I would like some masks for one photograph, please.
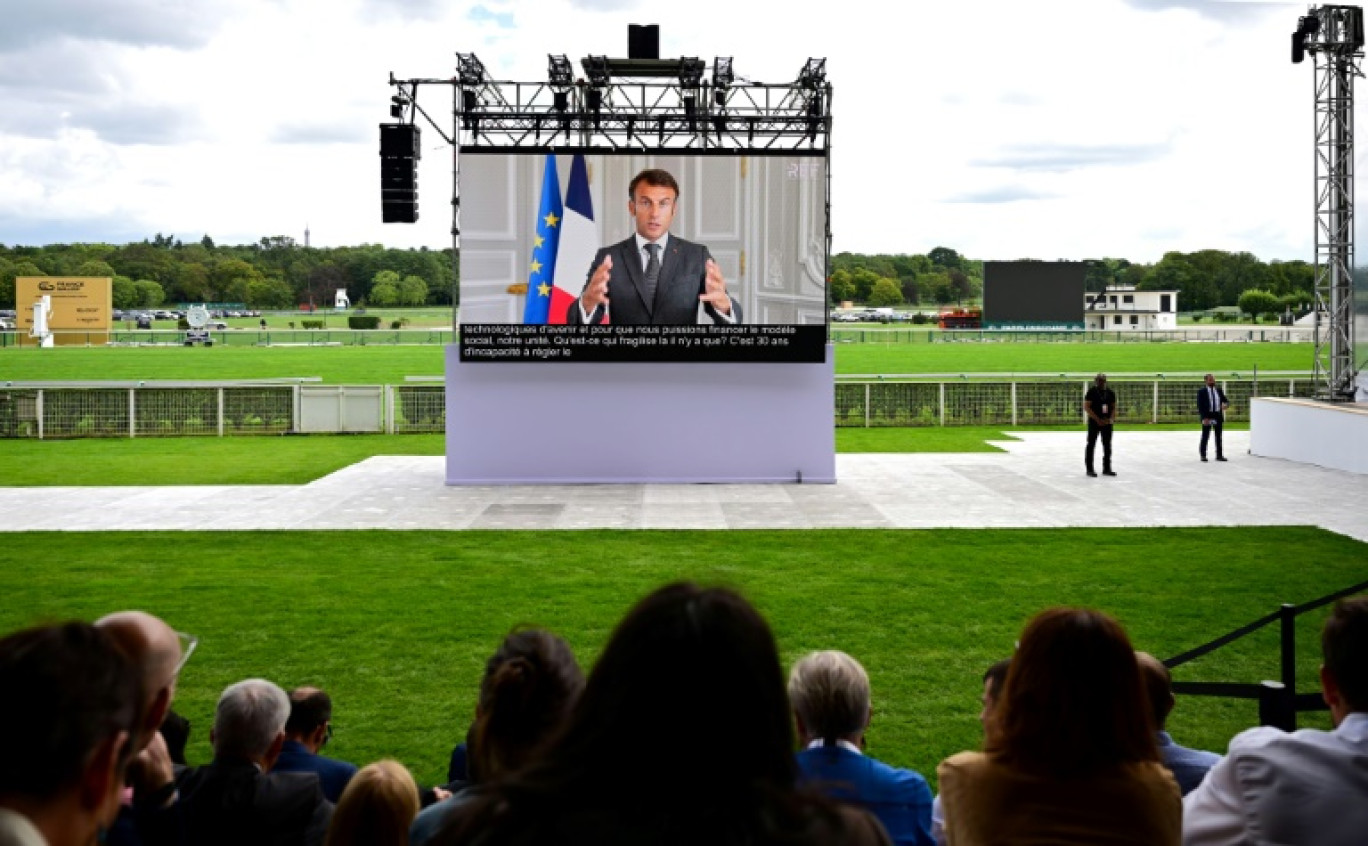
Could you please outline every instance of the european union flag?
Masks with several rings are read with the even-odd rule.
[[[548,322],[563,213],[563,207],[555,156],[549,153],[546,158],[540,202],[534,232],[532,257],[528,278],[524,316],[524,324],[544,324]]]

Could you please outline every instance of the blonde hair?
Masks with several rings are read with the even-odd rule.
[[[403,765],[394,760],[384,760],[365,766],[351,779],[340,798],[328,830],[324,846],[408,846],[410,827],[419,810],[419,793],[414,778]]]
[[[841,651],[822,651],[809,654],[795,664],[790,674],[788,692],[792,708],[802,723],[806,734],[813,739],[834,740],[860,734],[866,727],[870,710],[870,686],[867,673],[856,659]]]

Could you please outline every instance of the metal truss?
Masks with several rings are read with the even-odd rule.
[[[1315,162],[1316,222],[1314,372],[1317,399],[1346,402],[1354,397],[1355,387],[1353,266],[1354,262],[1354,158],[1353,79],[1362,75],[1359,67],[1364,45],[1362,11],[1359,7],[1325,6],[1312,9],[1302,20],[1297,34],[1304,36],[1304,47],[1315,59]],[[1294,62],[1298,55],[1294,37]]]
[[[717,65],[712,80],[702,79],[703,63],[697,59],[662,60],[637,65],[595,56],[583,60],[588,79],[575,80],[564,57],[551,56],[548,82],[493,81],[475,54],[458,54],[458,73],[451,80],[390,80],[391,84],[410,94],[415,105],[418,84],[444,83],[456,86],[454,142],[460,148],[496,150],[535,147],[575,147],[604,151],[701,152],[709,150],[748,152],[795,150],[826,152],[831,126],[831,86],[825,81],[824,60],[810,60],[792,83],[768,84],[734,81],[729,66]],[[667,67],[672,78],[665,79],[660,68]]]

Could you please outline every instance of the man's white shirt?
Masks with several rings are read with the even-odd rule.
[[[1265,726],[1244,731],[1231,740],[1228,754],[1184,800],[1183,843],[1192,846],[1234,846],[1238,844],[1315,844],[1319,846],[1359,846],[1368,842],[1368,713],[1350,713],[1333,732],[1305,729],[1289,733]]]

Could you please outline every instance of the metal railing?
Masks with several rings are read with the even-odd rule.
[[[100,383],[8,383],[0,386],[0,438],[154,437],[200,435],[247,435],[329,431],[444,432],[447,389],[442,382],[379,386],[302,385],[295,380],[284,383]],[[1071,426],[1083,424],[1082,400],[1091,381],[1085,376],[1013,378],[984,374],[951,378],[899,376],[839,379],[834,387],[834,426],[863,428],[983,425],[1006,426]],[[1197,376],[1182,378],[1114,378],[1109,384],[1118,395],[1118,423],[1127,424],[1192,422],[1196,417]],[[1220,384],[1230,399],[1229,422],[1248,421],[1252,396],[1311,397],[1315,384],[1308,373],[1221,380]],[[346,405],[346,415],[333,418],[331,407]],[[303,411],[322,412],[310,415],[304,426]]]
[[[1368,590],[1368,581],[1297,606],[1283,603],[1278,610],[1196,648],[1164,660],[1163,664],[1170,669],[1192,661],[1275,622],[1279,623],[1280,672],[1278,681],[1265,681],[1257,683],[1221,682],[1172,682],[1173,692],[1191,695],[1258,700],[1260,724],[1292,732],[1297,726],[1297,713],[1328,710],[1320,692],[1297,694],[1296,689],[1296,644],[1295,621],[1297,616],[1327,605],[1339,599]]]

